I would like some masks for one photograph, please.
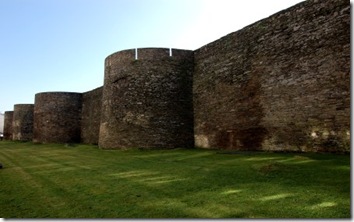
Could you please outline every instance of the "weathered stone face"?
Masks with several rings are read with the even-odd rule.
[[[152,48],[150,49],[138,49],[138,59],[135,61],[135,50],[129,50],[123,51],[113,54],[106,58],[105,65],[105,81],[103,90],[102,113],[99,141],[99,146],[103,148],[125,148],[129,147],[158,148],[193,147],[194,143],[193,136],[192,89],[193,55],[193,51],[179,50],[172,50],[172,56],[170,56],[169,49],[160,49]]]
[[[13,111],[6,111],[4,114],[4,140],[12,140],[13,138]]]
[[[248,150],[283,150],[320,151],[349,150],[350,146],[350,2],[346,0],[308,0],[293,7],[289,8],[204,46],[196,51],[156,48],[133,49],[118,52],[106,57],[104,86],[83,94],[59,92],[43,93],[36,94],[34,110],[34,136],[33,141],[66,143],[77,142],[96,144],[105,149],[142,147],[140,148],[155,148],[196,147]],[[4,139],[13,139],[13,112],[5,112]]]
[[[33,121],[34,105],[32,104],[16,104],[15,106],[14,104],[13,123],[12,121],[13,127],[13,140],[22,141],[32,141],[33,137]]]
[[[45,93],[39,93],[35,95],[34,118],[34,135],[33,142],[52,143],[80,143],[81,125],[81,117],[82,97],[82,93],[58,92],[47,92]]]
[[[195,72],[193,81],[195,130],[196,146],[209,148],[238,149],[294,150],[349,149],[350,139],[350,4],[347,0],[325,1],[309,0],[228,35],[195,51]]]
[[[102,94],[103,86],[88,92],[83,93],[82,98],[82,112],[81,117],[82,115],[81,124],[81,142],[87,144],[98,144],[99,131],[100,125],[101,114],[102,100]]]

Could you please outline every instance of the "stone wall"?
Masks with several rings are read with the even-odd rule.
[[[4,116],[4,130],[3,137],[4,135],[4,140],[12,140],[13,138],[13,111],[5,111]]]
[[[172,56],[170,56],[170,50],[163,48],[145,48],[137,50],[137,61],[134,49],[117,52],[107,57],[105,61],[105,77],[103,91],[102,111],[99,141],[99,147],[108,149],[119,148],[137,147],[146,148],[167,148],[186,147],[194,147],[193,131],[192,86],[193,62],[193,51],[172,49]]]
[[[34,118],[34,135],[33,142],[50,143],[80,143],[81,125],[81,117],[82,97],[82,93],[60,92],[46,92],[44,93],[39,93],[35,95]]]
[[[34,105],[32,104],[17,104],[15,105],[14,106],[13,119],[12,123],[13,125],[12,132],[13,140],[22,141],[32,141],[33,137],[33,121]]]
[[[255,150],[259,149],[268,150],[318,150],[349,149],[350,135],[350,2],[346,0],[330,0],[324,1],[308,0],[226,36],[195,51],[194,96],[194,113],[196,146],[208,148]]]
[[[98,144],[98,140],[100,124],[101,115],[102,99],[102,94],[103,86],[82,94],[82,112],[81,117],[82,115],[81,124],[81,142],[87,144]]]
[[[105,149],[137,147],[142,148],[157,148],[194,147],[246,150],[336,151],[350,149],[350,0],[308,0],[282,11],[193,51],[161,48],[148,48],[124,50],[108,56],[105,61],[104,86],[82,94],[58,92],[36,94],[34,110],[34,142],[79,142],[96,144]],[[12,112],[5,112],[5,139],[12,139]]]

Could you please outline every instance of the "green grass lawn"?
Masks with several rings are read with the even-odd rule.
[[[20,143],[1,141],[0,146],[0,162],[5,166],[0,171],[0,217],[5,218],[347,218],[351,217],[350,208],[350,155],[282,153],[253,153],[223,154],[216,150],[184,149],[143,151],[139,150],[117,151],[100,150],[95,146],[82,145],[70,146],[55,144],[40,145],[31,143]]]

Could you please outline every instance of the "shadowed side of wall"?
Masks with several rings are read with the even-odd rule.
[[[340,149],[349,150],[350,142],[350,2],[346,0],[330,0],[326,1],[308,0],[226,36],[195,51],[194,97],[195,137],[197,147],[250,150],[297,150],[308,151]]]
[[[16,104],[15,106],[14,104],[13,123],[13,136],[13,140],[22,141],[32,141],[33,137],[33,120],[34,108],[34,104]]]
[[[12,140],[13,138],[13,111],[5,111],[4,116],[4,140]]]
[[[81,117],[82,115],[81,122],[81,142],[87,144],[93,144],[97,145],[98,143],[99,132],[101,115],[102,97],[102,93],[103,87],[100,87],[93,90],[86,92],[82,94],[82,112]]]
[[[35,95],[34,120],[34,135],[33,142],[50,143],[80,143],[81,125],[81,117],[82,97],[82,93],[60,92],[46,92],[44,93],[39,93]]]
[[[137,147],[144,148],[169,148],[184,147],[188,148],[194,146],[193,126],[192,82],[193,64],[193,51],[172,49],[172,57],[170,54],[170,49],[160,48],[146,48],[142,49],[137,49],[137,56],[135,53],[135,49],[118,52],[107,57],[105,61],[105,79],[103,91],[102,111],[99,141],[99,147],[107,149]]]

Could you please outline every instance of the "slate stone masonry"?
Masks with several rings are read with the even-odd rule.
[[[82,93],[62,92],[45,92],[43,93],[37,93],[35,96],[34,119],[34,132],[33,141],[43,143],[80,143],[81,139],[80,137],[81,133],[81,117],[82,97]]]
[[[101,149],[156,148],[196,147],[241,150],[321,151],[350,151],[350,0],[307,0],[223,37],[194,51],[162,48],[148,48],[124,50],[112,54],[105,59],[104,86],[85,93],[42,93],[36,94],[34,110],[34,142],[57,142],[61,143],[80,142],[99,145]],[[12,112],[5,112],[4,139],[12,139]]]
[[[81,125],[81,142],[87,144],[93,144],[97,145],[98,143],[99,132],[101,115],[102,100],[102,96],[103,86],[82,94],[82,102]]]
[[[5,111],[4,116],[4,140],[12,140],[13,138],[13,124],[12,126],[13,118],[13,111]]]
[[[136,60],[135,49],[118,52],[107,57],[105,63],[105,80],[103,90],[103,94],[99,146],[106,149],[135,147],[144,148],[170,148],[183,147],[187,148],[194,147],[193,124],[192,86],[193,62],[193,51],[172,49],[172,54],[170,57],[170,50],[163,48],[146,48],[142,49],[137,49],[137,58]]]
[[[195,51],[194,94],[194,113],[196,146],[208,148],[266,150],[321,150],[342,149],[348,150],[350,146],[350,5],[348,0],[333,0],[325,1],[309,0],[255,23],[241,30],[228,35]]]
[[[13,126],[12,131],[13,140],[18,141],[32,141],[33,135],[33,118],[34,104],[15,104],[14,107],[13,118],[12,122]]]

